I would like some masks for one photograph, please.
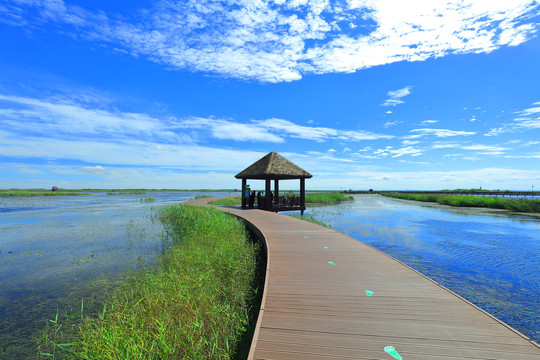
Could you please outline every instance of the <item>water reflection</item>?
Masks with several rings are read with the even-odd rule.
[[[24,359],[36,357],[36,337],[44,330],[47,319],[53,319],[57,310],[62,314],[72,314],[80,309],[82,299],[86,313],[99,310],[103,305],[104,294],[112,281],[122,278],[126,272],[151,266],[159,253],[162,228],[159,221],[153,221],[153,208],[193,198],[198,193],[161,192],[149,193],[142,195],[118,195],[114,196],[98,193],[87,196],[61,197],[0,198],[0,359]],[[155,198],[156,202],[140,202],[147,197]],[[210,195],[219,196],[228,194],[216,193]]]
[[[421,272],[489,312],[536,341],[540,342],[540,220],[522,215],[514,216],[505,211],[465,208],[452,208],[434,204],[425,204],[385,198],[377,195],[357,195],[354,202],[344,203],[340,205],[310,208],[307,212],[336,229],[379,249]]]

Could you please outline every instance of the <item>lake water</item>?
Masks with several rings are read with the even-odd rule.
[[[103,193],[96,193],[86,196],[0,198],[0,359],[36,359],[36,339],[45,330],[48,319],[54,319],[57,311],[62,315],[79,314],[82,303],[86,312],[98,311],[103,305],[104,295],[112,281],[121,279],[128,271],[151,265],[159,253],[162,230],[161,223],[153,218],[153,208],[194,198],[199,193],[191,192],[148,192],[143,195],[107,195]],[[156,202],[141,202],[141,198],[155,198]],[[228,195],[228,193],[203,193],[217,196]]]
[[[340,231],[383,251],[436,281],[502,320],[540,344],[540,219],[527,216],[512,215],[504,211],[464,208],[453,208],[440,205],[405,201],[387,198],[377,195],[355,195],[355,201],[332,206],[309,208],[306,212]]]
[[[148,193],[144,195],[107,195],[100,193],[87,196],[63,197],[0,198],[0,359],[36,359],[36,339],[45,329],[48,319],[54,319],[57,311],[62,315],[78,314],[83,300],[85,313],[98,312],[102,307],[105,294],[112,281],[121,279],[129,271],[152,265],[160,251],[162,228],[160,222],[153,219],[153,208],[194,198],[198,193],[166,192]],[[384,251],[435,280],[488,311],[536,341],[540,339],[540,220],[526,216],[512,217],[505,212],[474,209],[461,209],[390,199],[375,195],[356,195],[354,201],[334,206],[314,207],[307,211],[336,229]],[[149,197],[156,198],[155,202],[145,203],[140,200]],[[209,193],[216,197],[229,193]]]

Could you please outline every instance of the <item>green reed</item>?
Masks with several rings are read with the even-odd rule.
[[[211,198],[214,196],[212,195],[196,195],[195,198],[196,199]]]
[[[447,205],[457,207],[478,207],[498,209],[503,209],[515,212],[532,213],[540,213],[540,200],[528,199],[511,199],[500,197],[474,196],[449,195],[427,194],[401,193],[384,193],[380,195],[401,199],[428,202],[436,202],[443,205]]]
[[[338,192],[329,192],[327,193],[306,193],[305,200],[306,203],[331,204],[336,204],[343,201],[349,201],[354,199],[351,195],[347,196],[342,193]],[[239,206],[241,203],[241,196],[223,199],[211,202],[212,205],[227,206]],[[292,197],[293,194],[297,197],[299,196],[299,193],[282,193],[280,196],[286,195],[284,196]]]
[[[246,331],[249,320],[248,306],[254,295],[253,285],[256,263],[256,247],[249,241],[245,226],[233,216],[211,207],[197,207],[186,205],[175,205],[162,208],[160,216],[169,234],[164,241],[165,251],[157,269],[132,276],[121,285],[109,301],[107,306],[97,318],[86,317],[82,323],[80,338],[71,350],[81,359],[230,359],[235,353],[238,341]]]
[[[221,199],[210,202],[210,204],[220,206],[239,206],[241,203],[241,196],[237,196],[239,197]]]
[[[305,199],[306,203],[332,204],[336,204],[343,201],[349,201],[354,199],[353,196],[347,196],[340,192],[330,192],[326,193],[307,193]]]

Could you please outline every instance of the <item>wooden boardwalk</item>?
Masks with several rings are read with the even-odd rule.
[[[520,333],[450,291],[391,257],[342,233],[284,215],[259,210],[223,209],[248,221],[264,236],[268,253],[268,260],[264,296],[251,348],[249,359],[374,359],[398,359],[385,351],[386,346],[393,346],[403,360],[452,360],[457,359],[540,360],[540,347]]]

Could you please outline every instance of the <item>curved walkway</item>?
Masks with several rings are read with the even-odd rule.
[[[261,233],[267,246],[268,260],[264,296],[251,348],[249,359],[380,359],[455,360],[459,359],[540,360],[540,347],[523,335],[462,298],[391,257],[342,233],[284,215],[258,210],[244,210],[232,208],[222,209],[244,219]]]

